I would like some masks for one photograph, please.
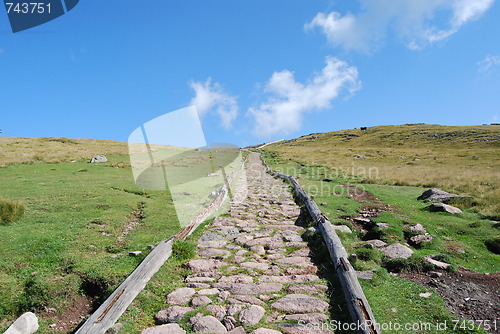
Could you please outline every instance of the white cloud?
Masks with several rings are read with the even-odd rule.
[[[500,56],[495,56],[488,55],[486,58],[478,62],[477,63],[479,72],[486,72],[493,68],[495,66],[500,65]]]
[[[332,57],[327,57],[325,66],[320,73],[316,73],[306,84],[295,81],[294,73],[288,70],[273,73],[266,85],[265,90],[269,95],[265,102],[254,108],[249,108],[248,112],[254,121],[254,134],[260,137],[268,137],[275,134],[286,134],[301,128],[303,119],[303,114],[307,112],[323,110],[331,107],[331,103],[345,88],[352,94],[361,87],[358,77],[357,69],[340,60]]]
[[[495,0],[406,0],[402,1],[378,0],[361,0],[363,11],[355,15],[349,13],[343,16],[339,12],[319,13],[305,26],[306,31],[319,27],[326,35],[330,43],[347,49],[368,52],[373,50],[380,46],[383,40],[387,38],[389,31],[393,34],[410,49],[420,49],[430,44],[444,40],[454,34],[465,24],[471,21],[479,19],[493,4]]]
[[[231,128],[233,122],[236,118],[238,114],[238,106],[236,101],[236,97],[228,95],[217,82],[212,83],[211,78],[209,78],[204,82],[191,82],[190,87],[195,91],[195,97],[191,100],[191,104],[195,105],[200,116],[202,117],[211,111],[215,111],[220,117],[222,126],[227,129]]]

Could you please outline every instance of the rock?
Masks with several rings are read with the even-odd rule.
[[[322,300],[317,298],[302,294],[290,294],[280,299],[272,304],[271,307],[275,309],[289,313],[305,313],[316,312],[326,312],[329,306],[329,304]]]
[[[198,318],[193,321],[193,329],[195,333],[218,334],[225,333],[227,332],[226,328],[219,320],[212,316],[203,316]]]
[[[209,241],[199,241],[198,243],[198,247],[201,248],[218,248],[223,247],[227,244],[227,240],[211,240]]]
[[[211,299],[206,296],[197,296],[191,300],[191,305],[196,308],[197,307],[206,305],[211,303],[212,302]]]
[[[356,271],[356,273],[357,277],[366,280],[373,280],[374,270],[368,270],[366,271]]]
[[[232,316],[239,312],[245,308],[244,304],[232,304],[228,306],[227,307],[227,314],[230,316]]]
[[[286,276],[288,275],[273,276],[269,276],[263,275],[258,278],[259,282],[268,282],[289,283],[299,283],[308,282],[312,281],[319,280],[319,276],[310,274],[306,274],[304,275],[294,275]]]
[[[332,225],[333,229],[343,233],[352,233],[351,229],[348,226],[344,225]]]
[[[253,283],[253,278],[250,276],[242,274],[238,274],[240,275],[228,276],[222,276],[219,280],[218,282],[221,283],[244,283],[248,284],[249,283]]]
[[[242,324],[252,326],[258,324],[264,315],[266,310],[262,307],[257,305],[253,305],[246,309],[242,311],[241,311],[239,315],[239,319]]]
[[[328,287],[324,285],[318,284],[309,284],[305,285],[297,284],[295,285],[290,285],[286,290],[287,293],[303,293],[314,294],[323,295],[328,289]]]
[[[412,250],[408,247],[398,243],[396,243],[383,248],[382,250],[387,258],[392,259],[404,259],[408,258],[413,254],[413,250]]]
[[[446,192],[442,190],[436,188],[432,188],[425,191],[417,198],[421,200],[427,199],[428,201],[435,202],[446,202],[453,198],[457,197],[461,197],[461,196],[454,194]]]
[[[423,258],[428,262],[434,265],[436,268],[446,270],[451,265],[449,264],[444,262],[438,261],[433,258],[436,255],[428,255]]]
[[[103,155],[95,155],[90,159],[90,163],[103,163],[108,161],[106,157]]]
[[[357,155],[353,158],[358,159],[364,159],[367,157],[364,155]]]
[[[410,231],[424,234],[426,233],[426,231],[422,224],[419,223],[414,226],[409,227]]]
[[[186,287],[198,289],[209,289],[210,287],[210,285],[205,283],[186,283]]]
[[[322,313],[311,313],[307,314],[301,314],[285,315],[282,320],[293,320],[303,324],[320,324],[324,323],[329,319],[327,315]]]
[[[311,259],[308,257],[288,257],[281,259],[277,260],[277,263],[284,264],[292,265],[295,266],[304,267],[311,266],[312,264]]]
[[[204,248],[198,252],[199,256],[203,258],[224,258],[224,259],[230,256],[231,254],[228,250],[213,248]]]
[[[30,312],[26,312],[19,317],[3,334],[28,334],[35,333],[39,327],[38,323],[38,319],[34,313]]]
[[[379,248],[383,247],[387,245],[384,241],[377,239],[372,239],[374,240],[369,240],[365,243],[370,244],[378,248]]]
[[[197,260],[192,260],[187,263],[186,267],[194,272],[204,272],[215,269],[227,264],[227,263],[218,260],[210,259],[195,259]]]
[[[240,236],[235,239],[234,238],[234,243],[238,244],[239,245],[243,245],[247,243],[248,242],[253,239],[253,236],[247,235],[240,235]]]
[[[171,292],[167,297],[167,303],[171,305],[182,305],[187,304],[196,291],[192,288],[179,288]]]
[[[261,245],[250,246],[250,251],[251,251],[259,255],[263,255],[265,254],[265,250],[263,246]]]
[[[411,237],[410,240],[414,245],[420,245],[421,243],[425,243],[430,242],[433,240],[433,236],[429,234],[424,234],[426,235],[419,235]]]
[[[419,296],[423,298],[429,298],[432,294],[432,292],[427,292],[425,293],[420,293]]]
[[[219,320],[222,320],[226,315],[226,309],[224,306],[218,305],[208,305],[206,309],[212,315]]]
[[[112,332],[110,333],[119,333],[122,329],[124,325],[121,323],[116,323],[109,329],[107,330]]]
[[[234,295],[229,298],[229,302],[232,303],[238,303],[242,302],[243,303],[247,303],[251,305],[256,305],[263,306],[266,304],[259,299],[253,296],[247,295]]]
[[[186,334],[186,331],[181,328],[178,324],[164,324],[164,325],[148,328],[142,331],[141,334]]]
[[[193,310],[193,308],[189,307],[173,306],[166,309],[162,309],[156,314],[154,318],[156,323],[159,324],[173,323],[182,320],[185,314]]]
[[[249,284],[235,283],[217,283],[212,286],[219,289],[228,291],[233,294],[237,294],[256,295],[277,292],[281,290],[283,286],[279,283],[253,283]]]
[[[243,327],[240,326],[240,327],[235,328],[232,330],[227,333],[229,334],[246,334],[246,333]]]
[[[135,257],[141,255],[142,253],[142,251],[132,251],[134,252],[129,252],[129,256]]]
[[[434,271],[430,271],[429,270],[428,275],[433,278],[438,278],[442,277],[443,274],[439,272]]]
[[[212,277],[199,276],[195,275],[191,275],[187,277],[186,276],[185,282],[190,283],[200,283],[213,282],[215,279]]]
[[[441,203],[433,203],[427,208],[432,212],[445,212],[453,214],[462,213],[462,212],[459,208],[453,207],[453,206]]]
[[[371,225],[372,223],[370,219],[369,218],[361,217],[357,217],[353,218],[354,221],[360,224],[365,225]]]
[[[237,325],[237,322],[235,318],[231,316],[227,316],[226,318],[225,316],[222,322],[224,326],[225,326],[228,331],[230,331],[234,330]]]
[[[376,223],[376,226],[381,229],[386,229],[390,228],[390,224],[381,222],[382,223]]]
[[[276,330],[265,328],[259,328],[249,333],[252,334],[282,334],[281,332]]]
[[[269,266],[267,263],[253,262],[243,262],[242,264],[241,262],[241,267],[249,268],[253,269],[262,270],[266,270],[270,267]]]
[[[332,334],[334,333],[327,328],[325,328],[322,326],[312,326],[312,328],[309,326],[289,324],[284,324],[279,327],[282,327],[284,333],[287,334]]]
[[[214,288],[209,288],[211,289],[203,289],[198,291],[197,294],[202,295],[217,295],[221,292],[218,289]]]

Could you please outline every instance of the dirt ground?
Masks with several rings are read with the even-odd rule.
[[[441,272],[442,276],[437,278],[433,278],[427,273],[414,273],[416,272],[398,274],[399,277],[405,278],[411,281],[427,288],[431,288],[439,294],[444,301],[448,310],[463,319],[471,320],[478,324],[482,321],[489,323],[491,328],[488,332],[494,334],[500,334],[500,273],[491,273],[487,274],[474,272],[461,267],[457,272]]]

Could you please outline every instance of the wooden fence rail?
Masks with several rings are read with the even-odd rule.
[[[190,223],[186,226],[177,234],[159,243],[146,257],[138,266],[112,294],[108,298],[85,322],[74,334],[103,334],[116,323],[121,316],[154,275],[172,254],[172,246],[175,239],[183,240],[193,233],[200,224],[214,212],[219,209],[227,198],[230,192],[230,188],[229,184],[233,181],[230,177],[217,193],[218,194],[211,204]],[[243,170],[246,158],[242,163],[241,167],[239,171]]]
[[[376,322],[372,311],[360,285],[355,271],[348,259],[348,255],[341,241],[332,225],[326,216],[320,210],[314,200],[309,197],[294,177],[272,171],[262,158],[267,171],[272,175],[291,183],[297,198],[302,202],[321,233],[328,249],[338,277],[342,286],[351,317],[359,334],[381,334],[380,329]]]

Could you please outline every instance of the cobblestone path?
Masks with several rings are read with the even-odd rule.
[[[317,276],[318,269],[312,261],[307,243],[300,238],[305,229],[295,224],[300,212],[286,184],[267,175],[257,154],[251,153],[247,165],[248,197],[241,203],[232,205],[229,215],[218,217],[209,226],[198,242],[197,257],[186,264],[193,273],[185,278],[184,286],[168,294],[166,306],[154,317],[159,326],[145,329],[142,334],[168,333],[172,334],[191,333],[274,334],[333,333],[326,329],[320,329],[329,318],[329,308],[326,282]]]

